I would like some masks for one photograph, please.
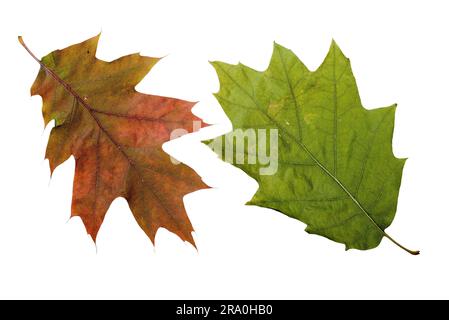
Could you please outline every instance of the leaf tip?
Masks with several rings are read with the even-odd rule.
[[[98,34],[91,38],[77,45],[86,45],[86,49],[87,49],[92,52],[93,56],[95,56],[97,49],[99,40],[101,36],[101,30]]]
[[[248,201],[244,204],[248,206],[254,205],[258,205],[252,200]]]
[[[195,241],[194,242],[193,234],[192,236],[193,230],[190,234],[190,235],[189,239],[185,240],[184,242],[193,246],[196,252],[199,253],[199,251]]]
[[[216,60],[214,61],[209,61],[210,64],[214,69],[219,78],[223,68],[222,65],[224,63]]]
[[[334,38],[332,38],[330,47],[327,54],[323,62],[320,67],[334,63],[331,61],[339,60],[343,60],[348,62],[349,63],[350,62],[348,56],[347,58]]]
[[[340,47],[335,39],[336,38],[332,38],[331,40],[331,44],[330,48],[333,49],[334,49],[341,52],[341,48]]]
[[[164,59],[170,56],[170,54],[168,53],[160,57],[153,57],[151,58],[156,60],[156,63],[163,59]]]
[[[290,50],[286,48],[275,41],[273,41],[273,51],[277,49],[278,50]]]

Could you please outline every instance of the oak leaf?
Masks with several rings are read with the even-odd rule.
[[[332,42],[329,52],[321,66],[314,72],[309,71],[293,52],[275,43],[271,60],[266,72],[259,72],[242,64],[234,65],[221,62],[211,62],[220,79],[220,89],[216,97],[235,128],[266,129],[278,129],[278,171],[271,175],[261,175],[260,167],[267,166],[258,160],[256,164],[235,162],[235,156],[226,158],[259,182],[259,189],[248,204],[272,208],[307,224],[306,231],[345,244],[346,248],[369,249],[378,246],[383,237],[387,237],[403,249],[413,254],[420,253],[404,248],[384,231],[392,222],[395,215],[403,167],[406,159],[398,159],[393,155],[391,142],[393,133],[396,105],[370,110],[363,108],[349,61],[343,54],[336,43]],[[220,153],[227,152],[227,145],[232,145],[234,150],[239,153],[235,137],[231,135],[224,138],[233,140],[221,144]],[[240,150],[247,159],[260,147],[246,144]]]
[[[19,41],[41,66],[31,90],[31,95],[41,95],[43,102],[42,110],[45,126],[54,119],[55,125],[50,134],[46,152],[51,172],[73,154],[76,163],[73,190],[71,216],[80,216],[87,230],[95,242],[100,226],[112,201],[118,197],[125,197],[138,224],[153,242],[158,228],[163,227],[176,234],[183,240],[195,245],[192,235],[193,228],[184,209],[183,195],[207,187],[196,173],[184,164],[174,165],[162,148],[162,144],[170,139],[171,131],[180,128],[192,132],[193,121],[201,121],[190,112],[194,103],[177,99],[140,93],[135,90],[136,86],[160,59],[133,54],[108,62],[96,58],[96,50],[100,35],[80,43],[53,52],[38,60],[19,37]]]

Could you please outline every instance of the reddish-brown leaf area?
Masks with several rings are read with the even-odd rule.
[[[121,196],[126,199],[137,222],[153,242],[158,228],[163,227],[175,233],[183,240],[194,244],[192,233],[193,229],[183,206],[183,195],[207,187],[196,173],[184,164],[174,165],[162,148],[162,144],[170,139],[170,134],[174,129],[181,128],[191,132],[193,128],[193,121],[201,121],[190,112],[194,103],[177,99],[144,94],[136,91],[135,87],[159,59],[132,54],[110,62],[99,60],[95,56],[99,35],[84,42],[50,53],[39,61],[41,68],[31,90],[31,95],[40,95],[43,100],[43,117],[46,124],[55,119],[55,126],[51,132],[45,157],[49,160],[51,172],[73,154],[76,162],[72,201],[72,216],[80,216],[94,241],[108,209],[114,199]],[[31,53],[24,43],[19,39],[26,49]]]

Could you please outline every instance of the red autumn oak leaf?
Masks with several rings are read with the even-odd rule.
[[[189,132],[193,131],[193,122],[201,120],[190,112],[195,103],[172,98],[144,94],[136,91],[135,87],[160,59],[133,54],[108,62],[95,58],[99,35],[81,43],[51,52],[39,61],[19,37],[20,42],[41,67],[31,90],[31,95],[41,95],[43,102],[43,114],[45,125],[55,119],[55,126],[51,131],[45,157],[49,160],[51,172],[73,154],[76,162],[73,190],[71,216],[79,216],[94,241],[108,209],[113,200],[120,196],[126,199],[137,222],[153,243],[158,228],[163,227],[176,234],[183,240],[195,245],[192,235],[193,228],[184,209],[183,195],[207,187],[193,170],[182,164],[174,165],[162,148],[162,144],[170,139],[170,135],[173,130],[181,128]]]

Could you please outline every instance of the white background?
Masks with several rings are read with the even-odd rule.
[[[0,127],[1,147],[0,172],[0,298],[342,298],[449,298],[449,216],[448,212],[449,182],[449,104],[447,95],[449,82],[449,6],[446,1],[224,1],[62,1],[2,1],[0,11],[1,48],[0,53]],[[411,256],[385,239],[378,248],[368,251],[344,251],[343,245],[304,232],[305,224],[268,209],[244,206],[257,189],[257,184],[241,171],[220,161],[198,140],[227,132],[232,127],[211,93],[218,91],[218,78],[207,60],[219,60],[234,63],[239,61],[262,71],[268,66],[274,40],[292,50],[312,69],[318,68],[326,53],[333,37],[351,60],[364,106],[372,108],[398,103],[394,142],[395,155],[409,158],[405,168],[396,219],[387,231],[405,245],[423,252],[419,257]],[[17,42],[20,34],[38,57],[86,39],[102,31],[97,57],[108,61],[139,50],[143,55],[166,56],[138,86],[139,91],[199,101],[193,112],[215,126],[165,145],[165,149],[194,168],[212,188],[187,195],[183,200],[194,227],[198,251],[164,229],[157,233],[155,248],[138,226],[123,199],[114,201],[100,230],[96,247],[88,236],[79,218],[69,219],[74,162],[73,157],[57,169],[50,180],[48,164],[43,158],[50,128],[43,129],[40,97],[29,97],[29,89],[40,67]]]

